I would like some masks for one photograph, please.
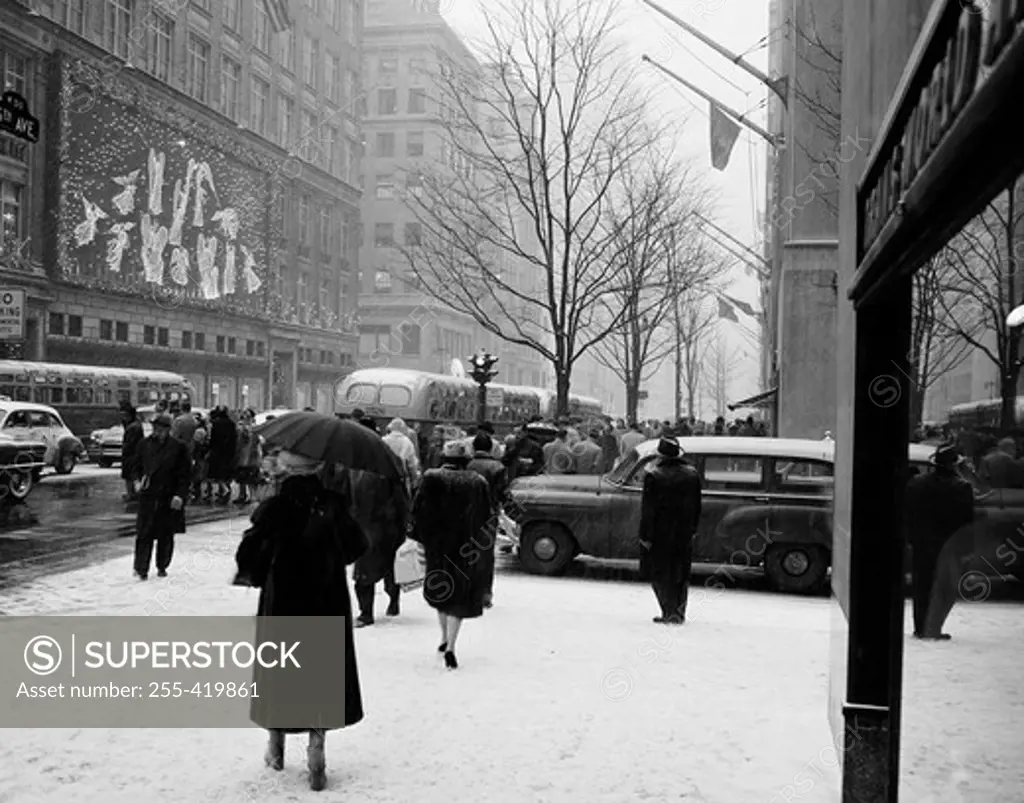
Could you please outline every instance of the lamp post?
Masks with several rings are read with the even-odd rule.
[[[487,384],[499,373],[491,369],[499,359],[485,351],[481,352],[468,358],[472,369],[470,375],[473,380],[478,383],[478,401],[477,422],[478,426],[484,424],[486,420],[486,408]]]

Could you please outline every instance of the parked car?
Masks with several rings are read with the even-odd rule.
[[[687,459],[699,472],[704,490],[701,521],[694,539],[694,562],[762,569],[773,588],[789,592],[816,592],[828,578],[832,549],[832,504],[834,484],[834,442],[791,439],[726,437],[678,437]],[[503,527],[498,544],[514,543],[524,568],[537,574],[553,575],[563,573],[578,553],[606,559],[639,559],[640,504],[644,477],[656,458],[657,440],[648,441],[629,451],[612,472],[599,476],[546,474],[515,479],[511,487],[512,503],[507,511],[516,524],[516,534]],[[929,460],[936,447],[911,445],[910,462],[920,470],[930,470]]]
[[[41,440],[13,437],[22,433],[11,434],[8,430],[0,429],[0,500],[7,494],[18,500],[24,499],[28,496],[46,465],[47,444]]]
[[[31,444],[33,451],[40,442],[44,445],[43,464],[54,468],[58,474],[70,474],[77,463],[85,454],[85,448],[81,440],[72,433],[56,410],[50,406],[26,402],[2,401],[0,405],[0,431],[13,442]],[[38,479],[42,468],[34,471],[35,478]]]
[[[120,422],[108,428],[96,430],[91,433],[88,446],[88,458],[100,466],[106,468],[120,462],[124,435],[124,427]],[[138,408],[137,413],[143,424],[144,437],[152,433],[151,421],[156,414],[155,404]],[[202,408],[192,408],[193,414],[208,417],[209,410]]]

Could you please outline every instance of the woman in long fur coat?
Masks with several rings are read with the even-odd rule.
[[[478,473],[465,470],[468,457],[461,442],[451,441],[444,446],[444,463],[441,468],[428,470],[424,475],[413,506],[413,538],[426,548],[426,575],[424,581],[424,597],[428,604],[437,610],[442,636],[439,648],[449,669],[458,668],[455,647],[463,619],[482,617],[493,570],[493,560],[488,559],[487,550],[493,551],[494,539],[489,537],[486,530],[490,514],[490,496],[488,483]]]
[[[254,679],[261,696],[252,699],[250,714],[252,721],[270,731],[266,763],[275,770],[283,770],[285,734],[309,732],[308,765],[311,787],[318,791],[326,785],[324,743],[326,731],[353,725],[364,718],[353,635],[350,598],[346,578],[346,565],[354,562],[367,548],[366,538],[356,521],[349,514],[348,494],[326,489],[317,464],[299,456],[286,453],[278,456],[278,468],[286,474],[278,494],[262,503],[252,515],[252,527],[247,531],[236,553],[238,572],[235,583],[261,588],[257,617],[319,616],[344,618],[344,630],[336,635],[345,643],[344,713],[318,711],[308,728],[281,728],[282,717],[288,720],[289,699],[296,693],[292,680],[274,680],[272,671],[255,664]],[[257,619],[257,640],[264,633],[273,625]]]

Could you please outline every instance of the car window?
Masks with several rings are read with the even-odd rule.
[[[617,483],[622,483],[628,475],[639,459],[638,451],[634,448],[630,448],[617,465],[608,475],[608,480]]]
[[[758,457],[709,455],[704,458],[704,489],[709,490],[761,490],[763,486],[763,459]]]
[[[49,416],[43,411],[32,411],[28,413],[29,425],[34,428],[48,428],[51,426]]]
[[[62,429],[66,428],[64,423],[60,417],[60,416],[51,412],[46,414],[49,421],[49,425],[52,427]]]
[[[4,428],[28,428],[29,422],[27,412],[22,410],[18,410],[11,413],[4,424]]]
[[[832,495],[834,488],[834,468],[832,464],[824,461],[778,459],[774,460],[775,478],[775,489],[779,491],[800,494],[823,495]]]
[[[654,466],[656,455],[651,455],[643,460],[637,465],[625,484],[628,487],[642,489],[646,475]]]

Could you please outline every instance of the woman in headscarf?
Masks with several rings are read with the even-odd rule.
[[[318,476],[324,469],[313,460],[284,451],[277,456],[276,467],[281,479],[279,494],[261,503],[251,517],[252,523],[236,553],[238,572],[234,583],[261,588],[257,614],[257,640],[272,640],[259,637],[274,625],[261,617],[344,617],[344,627],[336,636],[344,641],[345,653],[343,717],[327,701],[307,727],[284,727],[297,688],[283,679],[275,680],[273,671],[254,665],[254,680],[261,694],[251,700],[250,719],[270,732],[265,762],[276,771],[283,770],[286,733],[309,733],[308,762],[310,788],[319,791],[326,786],[325,731],[353,725],[364,718],[351,621],[351,606],[346,577],[346,565],[353,563],[366,549],[367,541],[361,529],[348,512],[349,494],[339,486],[339,478]]]
[[[458,668],[455,649],[462,620],[482,616],[490,583],[488,567],[493,565],[484,551],[494,549],[494,539],[488,536],[487,529],[490,511],[490,493],[487,481],[475,472],[467,471],[468,456],[460,441],[449,441],[444,448],[442,468],[428,470],[424,475],[413,508],[413,539],[424,545],[426,556],[426,575],[424,581],[424,599],[437,611],[442,637],[438,652],[443,654],[448,669]]]

